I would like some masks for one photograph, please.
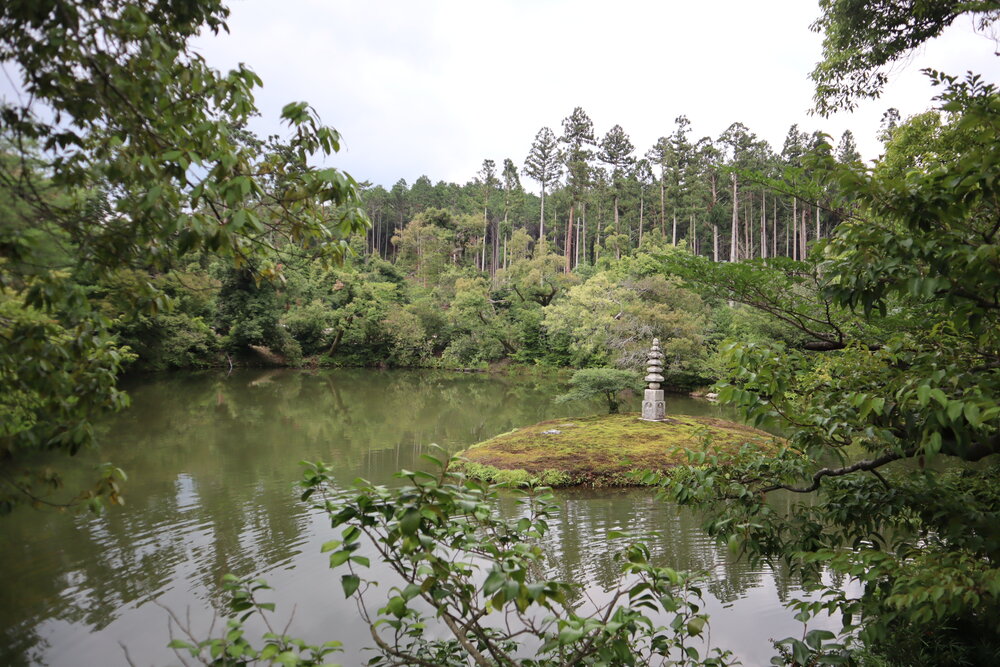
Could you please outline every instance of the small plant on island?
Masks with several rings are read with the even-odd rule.
[[[575,400],[586,400],[598,396],[603,396],[608,402],[609,414],[618,414],[620,405],[620,400],[619,396],[623,391],[630,390],[638,391],[642,388],[638,375],[631,371],[606,368],[593,368],[576,371],[570,381],[573,388],[567,393],[555,398],[557,404]]]

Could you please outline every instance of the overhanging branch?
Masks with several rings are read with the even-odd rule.
[[[862,460],[849,466],[838,468],[823,468],[814,473],[811,484],[807,487],[797,487],[779,484],[764,488],[760,492],[765,493],[776,490],[786,490],[797,493],[809,493],[818,489],[824,477],[837,477],[860,471],[873,471],[886,464],[905,457],[905,455],[897,452],[890,452],[873,459]]]

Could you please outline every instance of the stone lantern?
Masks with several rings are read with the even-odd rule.
[[[644,393],[641,419],[648,421],[665,421],[665,407],[664,392],[660,385],[664,380],[662,373],[663,368],[662,363],[663,355],[660,349],[658,339],[654,338],[648,357],[647,366],[647,374],[643,380],[649,384]]]

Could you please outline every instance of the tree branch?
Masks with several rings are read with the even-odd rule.
[[[819,488],[821,481],[824,477],[837,477],[860,471],[874,471],[878,468],[888,463],[905,457],[906,455],[895,452],[889,452],[874,459],[863,460],[849,466],[838,468],[822,468],[815,473],[812,478],[812,484],[807,487],[796,487],[780,484],[763,488],[760,493],[765,493],[776,490],[786,490],[797,493],[811,493]]]

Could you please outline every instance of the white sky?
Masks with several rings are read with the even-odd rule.
[[[898,70],[882,99],[863,105],[856,113],[825,119],[807,116],[813,92],[808,75],[820,57],[821,37],[808,29],[820,10],[809,0],[722,0],[696,2],[635,0],[439,0],[231,0],[230,35],[199,37],[195,45],[213,66],[225,70],[244,61],[265,81],[256,98],[263,115],[253,126],[260,134],[283,133],[278,120],[281,107],[291,101],[307,100],[345,138],[342,152],[330,161],[358,178],[389,186],[402,177],[412,184],[418,176],[463,183],[474,177],[484,158],[511,158],[520,169],[538,128],[547,125],[560,134],[562,118],[581,105],[593,120],[599,137],[615,124],[622,125],[641,156],[659,137],[673,132],[675,116],[686,114],[692,122],[692,139],[718,135],[737,120],[779,149],[792,122],[807,131],[821,129],[838,139],[843,129],[852,129],[864,158],[875,158],[881,150],[876,135],[883,112],[893,105],[905,116],[930,108],[934,92],[918,69],[927,65],[957,75],[971,69],[996,82],[1000,69],[995,41],[974,32],[971,19],[963,18]],[[536,184],[522,177],[529,190]]]
[[[389,186],[402,177],[412,184],[419,175],[463,183],[475,176],[484,158],[511,158],[520,168],[538,129],[547,124],[559,135],[562,121],[577,105],[588,111],[600,136],[616,123],[622,125],[641,155],[660,137],[673,131],[675,117],[685,113],[692,122],[692,137],[717,136],[732,122],[741,121],[779,151],[792,122],[808,132],[818,128],[836,137],[850,127],[865,158],[875,158],[881,150],[876,135],[883,112],[893,105],[905,116],[928,109],[934,92],[918,69],[928,65],[958,75],[971,68],[994,80],[999,69],[993,41],[973,32],[971,19],[962,19],[898,71],[884,97],[849,114],[826,119],[807,116],[813,91],[808,75],[820,56],[821,36],[808,30],[819,11],[814,3],[801,0],[686,2],[677,1],[517,0],[368,1],[312,0],[233,0],[229,36],[199,39],[199,49],[214,66],[224,69],[245,61],[265,83],[256,100],[264,115],[255,129],[277,133],[280,107],[290,101],[306,100],[345,137],[344,151],[331,162],[358,178]]]

